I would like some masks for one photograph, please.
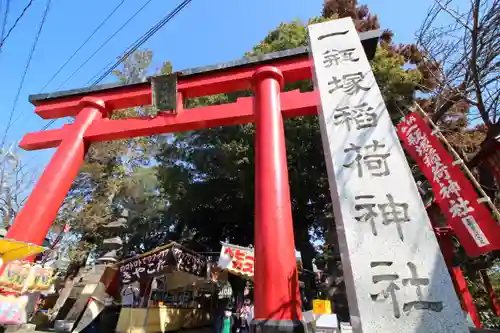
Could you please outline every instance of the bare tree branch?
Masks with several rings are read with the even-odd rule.
[[[485,141],[492,140],[500,134],[500,85],[498,80],[500,76],[500,0],[471,0],[465,3],[454,0],[435,0],[428,11],[427,16],[416,35],[418,48],[422,54],[422,59],[417,65],[426,76],[423,85],[430,87],[427,94],[428,102],[428,111],[432,113],[432,119],[436,122],[447,122],[450,116],[458,111],[463,113],[470,125],[476,126],[484,124],[487,129]],[[481,144],[481,150],[492,145]]]
[[[482,88],[480,80],[480,72],[478,69],[478,36],[480,32],[479,29],[479,15],[481,0],[475,0],[474,5],[472,9],[473,23],[473,27],[471,31],[471,54],[470,63],[469,67],[472,74],[472,79],[475,90],[476,97],[477,101],[477,107],[483,116],[483,120],[486,125],[491,125],[491,121],[487,115],[487,111],[482,98]]]
[[[0,148],[0,213],[3,226],[7,226],[12,222],[19,211],[22,207],[26,199],[30,189],[33,184],[33,173],[28,171],[26,166],[22,163],[19,155],[12,146],[9,148]]]

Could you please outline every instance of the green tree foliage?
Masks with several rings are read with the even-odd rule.
[[[495,329],[500,329],[500,318],[494,313],[490,298],[487,290],[486,290],[484,282],[480,276],[476,276],[473,278],[468,278],[467,281],[469,289],[473,297],[474,302],[482,323],[484,327]],[[500,290],[500,275],[498,268],[486,271],[489,277],[490,282],[492,286],[496,291]]]

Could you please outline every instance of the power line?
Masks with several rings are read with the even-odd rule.
[[[0,43],[0,49],[4,44],[6,40],[7,40],[11,33],[17,25],[26,12],[30,7],[32,4],[34,0],[30,0],[12,26],[7,33],[5,37],[3,37]],[[8,8],[10,0],[7,3],[7,8]]]
[[[0,0],[0,13],[2,13],[3,9],[3,0]],[[4,15],[3,18],[2,26],[4,26],[4,25],[6,21],[6,17]],[[3,35],[2,37],[1,35],[0,40],[3,39]],[[4,30],[3,32],[2,30],[2,36],[3,34]]]
[[[8,16],[10,8],[10,0],[7,0],[6,3],[5,13],[4,15],[1,32],[0,39],[1,40],[3,41],[4,38],[7,21]],[[0,45],[0,53],[2,49],[2,48]]]
[[[50,8],[51,0],[47,0],[46,6],[39,27],[28,58],[20,83],[14,99],[13,105],[9,115],[9,119],[2,139],[2,142],[1,147],[5,142],[8,131],[13,124],[18,120],[22,113],[22,111],[13,123],[12,120],[23,85],[34,53],[40,36],[48,14]]]
[[[102,68],[92,77],[85,83],[85,86],[89,85],[110,66],[112,65],[114,61],[110,61],[107,65]]]
[[[185,0],[166,16],[134,43],[136,45],[130,48],[127,48],[124,52],[125,54],[110,68],[95,81],[92,85],[93,86],[99,83],[117,67],[127,58],[132,54],[141,46],[167,23],[186,7],[192,0]]]
[[[93,87],[100,83],[108,75],[134,52],[158,31],[167,23],[185,8],[192,0],[185,0],[175,8],[154,26],[143,35],[124,51],[124,55],[120,57],[118,61],[103,74],[99,78],[95,80],[89,88]],[[46,125],[42,127],[41,131],[45,130],[51,126],[57,119],[52,119],[54,120],[49,121]]]
[[[75,56],[90,40],[100,29],[114,14],[120,7],[124,4],[125,0],[121,0],[121,1],[107,16],[94,30],[88,37],[79,47],[55,73],[48,81],[41,90],[42,91],[46,89],[47,87],[55,78],[66,66]]]
[[[114,37],[129,23],[152,1],[153,0],[149,0],[144,3],[142,7],[141,7],[112,35],[102,44],[99,47],[91,56],[87,58],[88,59],[76,69],[56,90],[57,91],[61,89],[64,85],[90,61],[108,42]]]

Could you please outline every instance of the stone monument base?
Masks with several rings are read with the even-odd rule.
[[[250,330],[251,333],[307,333],[306,325],[304,321],[298,320],[259,320],[255,319],[251,321]]]

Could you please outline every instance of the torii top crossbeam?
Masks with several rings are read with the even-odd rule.
[[[180,96],[179,103],[184,99],[249,89],[251,78],[256,68],[266,65],[272,65],[280,70],[286,83],[307,79],[311,79],[311,61],[306,47],[257,56],[220,64],[180,71],[178,89]],[[85,132],[85,139],[91,142],[97,142],[183,131],[210,127],[249,123],[253,122],[252,97],[240,99],[232,104],[202,107],[173,115],[169,113],[163,113],[153,119],[147,117],[112,121],[105,119],[95,123]],[[46,94],[32,95],[28,98],[36,107],[34,112],[44,119],[53,119],[77,115],[81,109],[80,102],[83,97],[92,97],[104,101],[108,111],[151,104],[151,84],[147,82],[133,84],[111,84]],[[281,95],[283,117],[291,117],[313,115],[317,114],[317,97],[315,92],[303,93],[292,91]],[[64,132],[70,129],[72,125],[66,125],[61,129],[50,130],[26,134],[20,144],[23,149],[33,150],[57,147],[64,136]],[[359,34],[369,60],[374,56],[380,33],[378,30]]]
[[[176,113],[166,112],[152,117],[111,120],[107,117],[113,110],[131,107],[150,105],[152,100],[152,90],[149,82],[127,85],[110,85],[41,95],[31,96],[30,101],[36,106],[35,113],[46,120],[75,115],[75,122],[59,129],[30,133],[23,138],[20,147],[30,150],[58,147],[55,153],[9,231],[7,237],[40,245],[50,228],[64,199],[83,162],[90,143],[135,137],[200,129],[209,127],[256,122],[255,163],[255,316],[257,325],[262,325],[262,330],[303,330],[295,258],[293,229],[284,134],[282,117],[317,115],[318,96],[316,91],[304,93],[294,91],[279,93],[285,83],[312,78],[312,61],[305,47],[202,68],[181,71],[178,76]],[[182,110],[183,99],[229,92],[251,88],[255,96],[237,99],[236,103]],[[380,34],[379,30],[359,34],[365,53],[369,59],[373,58]],[[280,253],[278,263],[273,253]]]

